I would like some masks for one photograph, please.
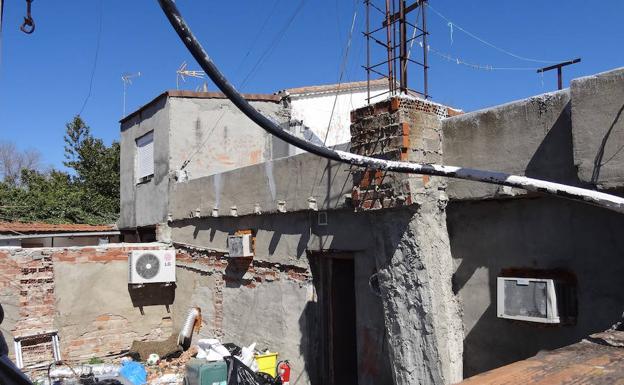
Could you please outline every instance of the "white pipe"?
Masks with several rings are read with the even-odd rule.
[[[178,338],[178,345],[184,345],[185,341],[191,338],[194,325],[196,321],[201,314],[201,309],[198,307],[194,307],[188,310],[186,319],[180,331]]]

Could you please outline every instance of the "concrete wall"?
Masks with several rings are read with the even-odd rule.
[[[121,127],[120,156],[120,217],[118,223],[119,228],[131,228],[156,224],[166,220],[167,212],[169,180],[169,140],[170,112],[166,97],[161,96],[137,114],[122,122]],[[154,177],[149,181],[137,184],[137,179],[135,173],[136,151],[136,139],[153,130],[154,132]]]
[[[577,342],[589,334],[607,329],[620,318],[624,307],[624,294],[620,288],[624,271],[624,240],[620,235],[624,225],[624,217],[620,214],[586,205],[553,198],[538,198],[497,201],[453,202],[448,206],[448,224],[453,258],[455,262],[454,289],[459,295],[463,310],[463,323],[466,335],[464,342],[464,375],[469,376],[531,356],[542,350],[550,350]],[[575,326],[559,326],[545,327],[540,324],[517,322],[496,318],[496,278],[503,268],[566,269],[575,274],[578,280],[578,320]]]
[[[572,122],[574,142],[574,162],[578,169],[579,176],[582,181],[596,186],[602,189],[618,188],[624,186],[624,153],[622,146],[624,139],[624,68],[621,68],[595,75],[572,80],[570,88],[572,97]]]
[[[199,98],[169,97],[169,166],[171,171],[179,170],[186,160],[192,159],[184,169],[189,179],[195,179],[266,161],[273,158],[273,138],[243,114],[226,98]],[[251,105],[263,114],[278,122],[287,120],[280,104],[275,101],[251,101]]]
[[[0,247],[5,247],[10,246],[15,247],[19,247],[27,245],[37,245],[37,247],[61,247],[84,246],[98,246],[101,238],[108,239],[109,243],[115,243],[119,242],[119,236],[105,236],[99,237],[100,236],[64,237],[60,237],[54,237],[54,240],[50,237],[19,239],[0,240]]]
[[[556,92],[549,93],[510,103],[445,119],[442,123],[443,133],[443,159],[445,164],[473,168],[505,172],[574,185],[579,185],[572,153],[572,131],[569,89]],[[450,198],[462,200],[467,199],[501,198],[527,194],[522,190],[477,182],[449,179],[447,191]]]
[[[279,159],[181,183],[172,184],[170,194],[170,212],[175,220],[192,217],[199,208],[201,216],[211,216],[213,208],[218,208],[218,216],[231,216],[231,208],[235,207],[237,216],[255,214],[258,210],[263,213],[270,213],[278,211],[278,202],[284,202],[284,211],[309,210],[310,206],[309,198],[313,198],[319,210],[342,208],[351,189],[351,182],[348,165],[327,160],[311,154],[301,154],[295,156]]]
[[[289,264],[293,259],[283,258],[277,263],[255,256],[253,262],[228,259],[219,253],[208,253],[191,248],[182,247],[178,257],[178,284],[176,304],[174,312],[174,323],[179,324],[185,315],[183,310],[191,306],[201,306],[204,319],[203,326],[197,338],[219,338],[223,341],[246,345],[257,342],[257,348],[280,352],[279,359],[287,359],[292,363],[293,377],[299,384],[320,383],[320,362],[325,359],[321,349],[322,344],[320,331],[321,315],[318,299],[318,279],[310,265],[319,262],[311,257],[305,257],[296,265]],[[375,270],[374,258],[366,254],[354,253],[356,277],[356,299],[358,307],[355,326],[358,337],[359,384],[392,384],[390,365],[387,354],[388,349],[384,335],[383,309],[379,298],[373,294],[368,286],[368,279]],[[265,247],[260,242],[257,247]]]

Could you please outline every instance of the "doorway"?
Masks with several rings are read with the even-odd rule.
[[[323,343],[323,360],[325,383],[331,385],[358,385],[356,317],[355,276],[354,260],[351,254],[336,253],[319,255],[321,271],[319,297],[321,308],[321,336]]]

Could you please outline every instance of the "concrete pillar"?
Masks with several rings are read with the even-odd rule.
[[[376,260],[384,311],[384,318],[395,385],[412,384],[450,384],[460,381],[462,377],[463,332],[458,303],[452,289],[453,266],[446,226],[445,202],[433,198],[404,209],[387,211],[372,223],[376,236]]]
[[[446,182],[443,178],[425,176],[387,173],[380,170],[361,169],[354,172],[352,198],[356,210],[380,210],[370,225],[375,229],[376,261],[384,310],[384,317],[394,381],[398,385],[408,384],[435,385],[450,384],[462,380],[463,331],[458,303],[452,291],[453,266],[446,223]],[[442,157],[441,119],[449,113],[448,108],[424,100],[404,96],[392,98],[351,112],[352,151],[359,154],[387,159],[431,163],[440,162]]]

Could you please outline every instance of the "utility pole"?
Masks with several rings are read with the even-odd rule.
[[[558,82],[558,90],[562,90],[563,86],[562,67],[577,63],[581,62],[581,58],[577,58],[572,60],[541,68],[537,70],[537,73],[542,73],[555,69],[557,69]]]

